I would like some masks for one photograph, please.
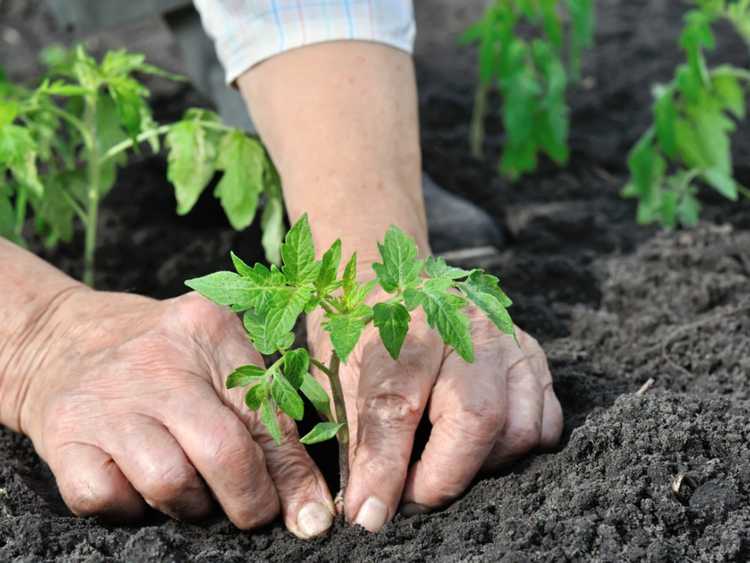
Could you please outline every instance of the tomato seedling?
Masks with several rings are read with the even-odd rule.
[[[468,363],[474,360],[469,318],[463,311],[472,303],[488,317],[501,332],[514,335],[514,326],[507,309],[513,303],[500,287],[498,278],[478,269],[468,270],[450,266],[441,258],[418,259],[416,243],[396,227],[391,227],[379,247],[382,262],[373,265],[374,280],[358,282],[356,254],[352,255],[339,277],[342,245],[339,239],[317,261],[308,216],[303,216],[288,232],[281,248],[282,266],[248,265],[235,255],[230,255],[236,272],[223,271],[187,281],[186,285],[216,303],[243,314],[244,326],[252,343],[262,355],[279,355],[267,368],[253,365],[240,366],[227,377],[226,387],[248,387],[244,401],[251,410],[260,410],[260,418],[277,444],[282,440],[276,410],[281,410],[295,420],[302,420],[304,413],[303,395],[310,401],[323,420],[301,439],[301,443],[312,444],[337,437],[342,492],[348,482],[348,452],[349,438],[345,404],[339,374],[340,364],[347,361],[368,323],[374,323],[385,348],[393,359],[398,358],[409,328],[412,310],[422,307],[429,325]],[[329,360],[312,358],[305,348],[293,348],[294,338],[293,329],[300,315],[318,310],[324,315],[323,326],[329,335],[333,352]],[[312,364],[329,379],[334,407],[332,412],[327,392],[308,371]],[[373,304],[367,299],[378,285],[389,297]]]
[[[476,92],[470,134],[472,153],[478,158],[482,157],[484,138],[484,121],[488,111],[489,94],[494,88],[499,92],[502,104],[500,110],[505,136],[499,169],[501,173],[513,180],[536,169],[539,154],[543,153],[558,164],[565,164],[569,157],[568,139],[569,119],[566,92],[569,82],[579,80],[582,51],[593,43],[594,15],[594,0],[496,0],[487,7],[482,18],[468,29],[461,38],[464,43],[478,43],[479,83]],[[564,25],[562,13],[567,13],[569,25]]]
[[[630,152],[628,160],[630,180],[623,190],[623,196],[638,199],[637,222],[642,223],[660,222],[664,227],[674,228],[678,223],[689,226],[696,224],[699,218],[698,183],[709,186],[728,199],[737,200],[741,195],[750,199],[750,191],[733,178],[730,134],[735,130],[735,119],[743,119],[746,114],[746,91],[750,78],[750,70],[723,64],[710,70],[703,51],[715,48],[715,38],[711,27],[720,20],[728,20],[750,45],[750,0],[727,1],[723,0],[698,0],[696,8],[687,12],[680,42],[688,61],[677,68],[674,79],[668,84],[655,86],[653,110],[654,125],[646,131]]]
[[[36,228],[49,246],[72,240],[74,218],[78,218],[85,228],[83,281],[93,286],[99,205],[116,181],[117,168],[126,164],[128,150],[139,151],[141,143],[147,143],[155,154],[160,150],[160,138],[164,138],[168,153],[167,179],[174,185],[178,214],[188,213],[218,170],[223,174],[214,191],[234,229],[243,229],[253,221],[260,196],[265,193],[266,205],[263,215],[264,245],[269,259],[276,262],[284,231],[280,184],[278,176],[259,141],[238,130],[223,125],[215,113],[202,109],[189,109],[180,121],[164,125],[155,124],[147,99],[150,93],[135,75],[149,74],[177,80],[181,78],[146,63],[143,55],[122,50],[108,52],[99,63],[80,46],[70,52],[57,47],[46,52],[49,74],[36,89],[29,90],[11,83],[0,73],[0,234],[23,244],[23,230],[29,210],[34,211]]]

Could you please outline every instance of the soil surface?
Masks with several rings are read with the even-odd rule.
[[[296,540],[277,523],[254,533],[237,532],[222,516],[201,526],[182,524],[156,516],[136,527],[115,527],[70,515],[56,493],[52,476],[25,438],[0,429],[0,561],[518,561],[750,561],[750,204],[731,204],[705,193],[704,222],[695,230],[664,233],[634,225],[634,204],[617,196],[625,180],[625,153],[650,120],[650,83],[668,80],[680,56],[676,41],[684,5],[673,0],[599,0],[598,48],[586,58],[584,87],[573,91],[572,161],[565,171],[544,163],[539,173],[511,186],[494,175],[494,162],[478,163],[467,154],[467,128],[472,103],[473,59],[453,45],[453,32],[463,27],[482,2],[425,2],[418,6],[423,35],[417,51],[420,85],[425,167],[439,183],[482,204],[506,231],[506,245],[488,265],[502,275],[515,302],[515,321],[540,339],[548,352],[567,427],[559,451],[535,454],[498,475],[481,478],[461,499],[441,512],[408,518],[399,516],[378,535],[339,525],[328,537],[310,542]],[[211,196],[201,201],[197,213],[178,219],[162,159],[148,158],[124,170],[103,211],[99,287],[165,297],[183,293],[182,280],[223,267],[230,247],[250,261],[259,257],[257,230],[233,233]],[[735,148],[739,179],[750,184],[748,128],[738,130]],[[185,88],[165,94],[158,101],[164,115],[177,114],[197,96]],[[729,32],[721,34],[717,59],[746,62],[747,51]],[[76,275],[80,244],[45,256]],[[643,395],[635,392],[651,377],[655,382]],[[671,489],[676,475],[683,476],[678,496]],[[491,155],[498,151],[497,139],[487,144]],[[323,464],[330,451],[314,451]]]

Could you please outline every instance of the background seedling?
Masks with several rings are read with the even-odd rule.
[[[736,129],[734,119],[743,119],[746,114],[746,98],[750,70],[722,64],[710,70],[703,51],[715,48],[715,38],[711,27],[720,20],[728,20],[750,46],[750,0],[697,0],[696,7],[685,15],[685,24],[679,42],[688,61],[677,68],[674,79],[668,84],[655,86],[653,110],[654,125],[647,130],[630,152],[628,163],[631,177],[623,192],[624,197],[638,198],[637,222],[642,223],[659,222],[668,229],[680,224],[691,226],[699,220],[700,204],[696,196],[699,184],[709,186],[728,199],[737,200],[741,195],[750,199],[750,190],[742,185],[733,177],[730,134]]]
[[[512,180],[536,169],[541,152],[559,164],[565,164],[569,156],[568,142],[569,120],[566,92],[569,83],[579,79],[581,55],[584,49],[592,44],[594,23],[594,0],[496,0],[487,7],[482,18],[465,32],[462,42],[478,44],[479,82],[476,92],[470,135],[472,153],[478,158],[483,155],[484,123],[488,111],[489,93],[496,89],[501,99],[500,114],[505,135],[500,165],[500,172]]]
[[[464,312],[471,302],[488,317],[500,331],[513,336],[514,326],[507,309],[513,303],[500,288],[498,278],[477,269],[467,270],[450,266],[441,258],[418,259],[416,243],[397,228],[391,226],[379,248],[382,262],[373,265],[375,280],[358,282],[356,254],[352,255],[339,277],[342,243],[338,240],[317,260],[307,216],[303,216],[289,231],[281,248],[282,266],[248,265],[235,255],[230,255],[236,272],[225,271],[186,281],[188,286],[214,302],[242,314],[245,328],[253,345],[263,356],[278,355],[267,368],[252,365],[240,366],[227,377],[227,387],[249,387],[244,400],[250,409],[259,411],[261,420],[278,444],[282,439],[277,416],[278,408],[297,421],[304,417],[303,396],[307,397],[323,420],[301,439],[301,443],[312,444],[337,437],[339,445],[340,483],[343,492],[348,480],[348,457],[349,435],[344,397],[339,376],[340,365],[348,360],[367,325],[372,322],[392,359],[398,358],[409,328],[412,312],[421,306],[429,324],[467,363],[474,360],[469,318]],[[333,352],[329,360],[312,358],[305,348],[293,348],[294,338],[293,329],[300,315],[321,309],[324,316],[323,326],[330,336]],[[333,411],[326,391],[309,372],[311,365],[316,367],[329,379],[333,401]],[[378,286],[391,297],[373,304],[368,298]]]
[[[99,63],[80,46],[72,51],[55,48],[45,52],[49,73],[39,86],[31,91],[11,83],[0,73],[0,234],[23,245],[23,229],[29,212],[33,211],[36,230],[49,246],[72,240],[74,218],[80,220],[85,230],[83,280],[93,286],[99,204],[115,183],[118,168],[127,163],[128,151],[138,152],[144,142],[154,152],[159,152],[163,137],[168,151],[167,178],[174,185],[179,215],[188,213],[217,171],[224,173],[214,190],[232,226],[239,231],[253,222],[260,196],[265,194],[266,204],[262,219],[263,241],[269,261],[277,262],[284,231],[280,183],[277,175],[260,142],[238,130],[222,125],[215,113],[202,109],[188,109],[181,121],[166,125],[157,125],[148,104],[149,91],[136,77],[147,73],[175,80],[181,79],[146,63],[143,55],[122,50],[108,52]]]

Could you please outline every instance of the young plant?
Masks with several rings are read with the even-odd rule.
[[[594,0],[496,0],[487,7],[482,18],[468,29],[462,37],[463,43],[478,43],[479,81],[476,93],[470,132],[471,149],[474,156],[481,159],[489,93],[496,88],[501,98],[500,114],[505,132],[505,140],[499,168],[501,173],[513,180],[536,169],[539,154],[543,153],[560,165],[565,164],[569,157],[568,139],[569,113],[566,98],[568,83],[579,79],[581,55],[584,49],[593,43]],[[563,25],[563,8],[567,14],[569,25]],[[520,31],[525,31],[533,38],[525,40]],[[567,47],[567,64],[564,59]]]
[[[653,110],[654,125],[647,130],[630,152],[628,162],[630,180],[623,190],[623,196],[638,199],[637,221],[642,224],[657,222],[670,229],[679,223],[690,227],[699,220],[700,204],[696,196],[700,185],[709,186],[728,199],[735,201],[741,196],[750,198],[750,191],[733,178],[730,135],[735,129],[735,119],[743,119],[746,114],[746,97],[750,74],[747,69],[724,65],[709,69],[703,52],[716,47],[711,25],[722,19],[728,20],[750,46],[750,0],[697,0],[696,7],[686,14],[680,42],[688,61],[677,68],[674,79],[668,84],[655,86]]]
[[[366,326],[373,322],[390,357],[397,360],[408,331],[412,311],[421,306],[429,324],[468,363],[474,359],[469,319],[463,311],[473,302],[503,333],[514,334],[514,325],[506,309],[513,303],[501,289],[497,278],[478,269],[466,270],[450,266],[441,258],[418,259],[416,243],[397,228],[391,226],[379,248],[382,262],[373,265],[375,280],[358,282],[356,255],[352,255],[339,277],[342,241],[338,240],[317,260],[307,216],[303,216],[289,231],[281,248],[283,267],[249,266],[232,253],[231,258],[236,272],[223,271],[187,281],[186,285],[216,303],[243,314],[244,326],[254,347],[264,356],[277,355],[267,368],[253,365],[240,366],[227,377],[227,388],[248,387],[244,400],[250,409],[259,410],[261,419],[278,444],[282,440],[276,413],[280,409],[297,421],[304,416],[304,394],[323,420],[301,439],[301,443],[312,444],[336,437],[339,444],[340,484],[343,492],[348,480],[348,456],[349,436],[344,398],[339,373],[341,363],[346,363]],[[321,309],[333,349],[330,359],[311,358],[306,348],[293,348],[294,338],[293,329],[300,315]],[[308,372],[312,364],[329,379],[333,402],[333,411],[325,390]],[[368,298],[377,286],[390,296],[373,304]]]
[[[283,215],[279,179],[260,142],[238,130],[222,125],[215,113],[201,109],[189,109],[180,121],[165,125],[155,124],[147,100],[150,91],[135,77],[139,74],[150,74],[172,79],[181,79],[146,63],[143,55],[120,50],[108,52],[99,63],[80,46],[72,51],[53,49],[46,54],[50,74],[33,91],[14,85],[0,74],[0,234],[23,244],[23,230],[29,211],[33,211],[36,229],[48,245],[71,241],[75,217],[83,224],[85,233],[83,280],[93,286],[99,204],[116,182],[117,168],[126,164],[129,150],[139,152],[142,143],[147,143],[155,154],[160,150],[160,138],[165,138],[168,155],[167,178],[174,185],[179,215],[189,213],[217,170],[224,173],[215,190],[233,228],[242,229],[252,223],[261,194],[265,194],[266,204],[262,220],[265,233],[263,241],[270,261],[277,261],[283,233]]]

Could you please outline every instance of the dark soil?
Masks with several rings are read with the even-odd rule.
[[[454,48],[440,26],[462,27],[470,10],[444,2],[420,14],[425,36],[418,52],[425,166],[438,182],[481,203],[507,231],[507,244],[492,264],[515,297],[515,320],[544,343],[567,421],[560,451],[534,455],[498,475],[480,479],[464,497],[440,513],[397,519],[377,535],[339,526],[326,538],[310,542],[296,540],[278,523],[256,533],[240,533],[222,518],[198,527],[156,517],[137,527],[113,527],[71,516],[55,493],[53,479],[26,439],[0,430],[0,561],[482,561],[750,561],[750,206],[707,197],[703,224],[694,230],[666,234],[634,225],[634,205],[617,197],[625,178],[625,153],[649,121],[649,84],[668,79],[680,55],[675,43],[684,6],[673,0],[600,0],[599,46],[584,65],[588,88],[573,92],[573,159],[566,171],[544,164],[540,173],[511,187],[494,175],[492,163],[480,164],[470,158],[466,146],[474,73],[470,57]],[[177,219],[162,162],[154,157],[127,168],[106,205],[100,254],[100,286],[164,297],[183,292],[182,279],[223,266],[230,247],[249,259],[259,258],[256,230],[233,234],[210,196],[195,215]],[[739,176],[748,184],[750,145],[746,129],[737,133],[736,156]],[[718,58],[746,62],[747,51],[728,33],[722,33]],[[76,274],[79,247],[47,255],[56,264]],[[193,95],[182,91],[161,101],[171,113]],[[672,493],[673,478],[686,473],[679,495]],[[635,393],[649,377],[655,382],[644,395]]]

